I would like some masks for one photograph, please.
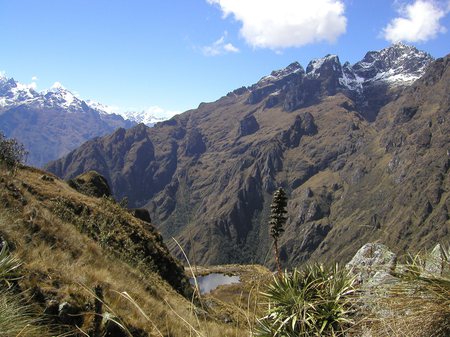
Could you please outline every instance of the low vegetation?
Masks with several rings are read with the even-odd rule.
[[[261,337],[328,336],[342,335],[353,323],[352,317],[354,313],[354,279],[347,270],[340,268],[336,265],[328,268],[320,264],[308,265],[302,269],[294,269],[292,273],[286,272],[280,276],[276,276],[263,295],[268,302],[267,315],[260,320],[256,335]]]
[[[40,170],[17,166],[13,176],[4,169],[0,173],[0,337],[99,336],[141,337],[150,336],[178,337],[295,336],[384,336],[442,337],[450,335],[450,274],[449,249],[443,248],[431,255],[418,255],[405,264],[401,265],[390,275],[395,281],[374,289],[355,284],[355,279],[346,268],[316,264],[274,275],[263,267],[231,265],[205,268],[193,266],[191,270],[195,275],[219,272],[241,276],[241,283],[219,288],[209,295],[193,295],[181,264],[171,257],[160,236],[151,224],[134,217],[110,197],[94,197],[80,193],[65,182]]]

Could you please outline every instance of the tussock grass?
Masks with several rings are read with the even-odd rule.
[[[383,285],[373,293],[362,295],[362,299],[369,303],[370,311],[366,313],[364,321],[373,336],[385,337],[392,336],[427,337],[445,337],[450,336],[450,262],[448,258],[448,248],[442,251],[442,258],[438,261],[441,268],[440,273],[436,270],[431,273],[427,266],[433,261],[433,257],[426,253],[420,253],[410,257],[408,262],[399,268],[395,275],[399,281],[389,285]]]
[[[20,275],[17,270],[21,265],[20,259],[10,254],[7,244],[3,241],[0,253],[0,337],[16,337],[20,336],[27,337],[41,337],[50,336],[49,331],[40,325],[42,321],[32,306],[24,301],[23,294],[15,292],[12,282],[17,281]]]

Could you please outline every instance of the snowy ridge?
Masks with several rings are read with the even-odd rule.
[[[294,62],[285,68],[279,70],[273,71],[272,71],[270,75],[265,76],[258,81],[257,84],[258,87],[262,87],[272,83],[277,82],[293,74],[300,73],[304,74],[304,72],[305,72],[303,68],[298,62]]]
[[[101,116],[108,117],[108,115],[116,115],[120,116],[126,120],[137,123],[143,123],[152,127],[155,123],[169,119],[172,116],[162,117],[157,117],[156,114],[160,114],[164,112],[155,108],[151,111],[127,111],[123,112],[116,108],[90,100],[84,101],[63,86],[61,83],[57,82],[49,89],[39,92],[35,91],[34,86],[20,83],[16,81],[12,78],[8,78],[0,73],[0,113],[9,109],[22,105],[29,105],[36,108],[50,108],[64,111],[64,113],[85,113],[89,111],[89,108],[94,110]]]
[[[102,114],[115,114],[120,116],[127,120],[137,123],[143,123],[148,126],[152,126],[158,122],[160,122],[168,119],[171,117],[158,117],[151,111],[121,111],[116,107],[109,106],[92,100],[87,100],[86,103],[89,107],[99,111]]]
[[[274,71],[269,75],[264,77],[254,85],[248,88],[250,92],[274,84],[280,89],[284,84],[281,81],[293,74],[297,74],[309,80],[318,80],[330,78],[336,79],[338,84],[338,88],[354,92],[359,95],[363,94],[366,88],[376,85],[388,85],[389,87],[406,86],[410,85],[424,74],[427,67],[434,59],[427,53],[419,50],[414,47],[401,43],[397,43],[379,51],[369,51],[362,60],[352,65],[348,62],[341,64],[338,56],[329,54],[322,58],[313,59],[308,65],[305,72],[302,67],[298,62],[294,62],[287,67],[278,71]],[[276,95],[279,91],[273,92],[270,91],[266,93],[272,95]]]
[[[342,74],[339,80],[340,85],[350,90],[360,93],[363,91],[364,78],[358,76],[353,70],[348,62],[346,62],[342,68]]]
[[[412,46],[409,46],[402,43],[397,43],[378,52],[368,52],[363,59],[352,67],[356,74],[367,82],[375,83],[380,81],[387,83],[392,86],[405,85],[409,85],[423,75],[428,65],[434,59],[427,53],[419,50]]]

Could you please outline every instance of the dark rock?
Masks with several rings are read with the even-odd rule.
[[[265,103],[265,108],[269,109],[273,107],[274,107],[280,103],[280,99],[279,95],[273,94],[271,96],[270,94]]]
[[[250,104],[256,104],[262,101],[264,98],[273,93],[277,90],[277,86],[273,85],[269,85],[261,88],[256,88],[252,90],[248,98],[247,103]]]
[[[81,308],[67,302],[62,302],[64,303],[59,304],[58,313],[59,321],[63,324],[75,326],[82,326],[83,322],[83,314]]]
[[[297,116],[293,125],[287,130],[283,132],[282,136],[282,140],[285,145],[291,148],[298,147],[302,136],[306,135],[311,136],[317,133],[317,126],[315,125],[313,116],[309,113],[305,113],[305,114]]]
[[[405,106],[401,108],[400,108],[397,113],[394,120],[394,124],[405,123],[409,121],[414,117],[418,110],[418,106]]]
[[[332,228],[331,224],[312,223],[312,224],[307,226],[307,227],[303,233],[303,239],[300,244],[299,250],[305,253],[311,253],[315,251],[320,244],[325,238],[328,234]]]
[[[151,223],[151,218],[148,210],[143,208],[137,208],[133,209],[130,209],[127,211],[135,217],[148,223]]]
[[[68,181],[69,186],[86,195],[96,197],[101,197],[105,196],[108,197],[112,195],[110,188],[106,179],[101,175],[95,171],[90,171],[80,175],[75,178]]]
[[[205,152],[206,150],[206,146],[202,135],[199,130],[198,130],[194,128],[187,132],[187,141],[186,146],[185,155],[190,157],[194,156],[198,156]]]
[[[238,134],[238,137],[243,137],[254,133],[258,131],[259,129],[259,125],[254,115],[250,115],[241,120],[240,122]]]

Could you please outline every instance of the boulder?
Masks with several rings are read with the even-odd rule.
[[[128,209],[128,212],[131,214],[135,217],[148,223],[151,223],[151,218],[148,210],[143,208],[136,208],[132,209]]]
[[[346,266],[357,278],[357,282],[364,284],[370,284],[374,285],[382,283],[390,278],[392,272],[395,270],[397,258],[396,254],[390,251],[388,247],[379,243],[368,243],[361,247],[352,259]]]
[[[445,273],[450,273],[450,263],[449,259],[450,253],[449,249],[444,248],[441,244],[437,244],[426,258],[425,261],[425,272],[432,275],[437,277],[441,276]]]
[[[70,186],[79,192],[89,196],[97,197],[101,197],[105,196],[108,197],[112,195],[111,190],[106,179],[96,171],[88,171],[68,181],[69,186]]]

